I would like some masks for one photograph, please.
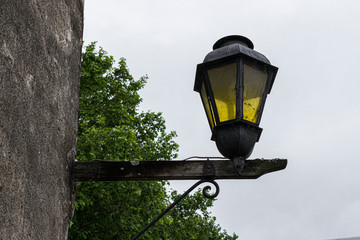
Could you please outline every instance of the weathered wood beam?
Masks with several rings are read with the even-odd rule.
[[[75,162],[72,171],[72,176],[74,181],[116,181],[139,180],[191,180],[200,179],[206,177],[218,179],[255,179],[267,173],[285,169],[287,164],[287,159],[257,159],[253,160],[246,160],[245,166],[241,175],[239,175],[233,165],[233,162],[229,160],[202,160],[180,161],[176,160],[168,161],[111,161],[95,160],[88,162]]]

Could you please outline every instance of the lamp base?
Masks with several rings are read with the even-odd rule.
[[[247,159],[251,154],[253,150],[255,143],[259,140],[262,130],[261,128],[245,123],[241,122],[231,123],[231,124],[216,126],[214,129],[212,138],[216,143],[218,149],[221,154],[225,157],[231,159],[242,157],[242,158]]]

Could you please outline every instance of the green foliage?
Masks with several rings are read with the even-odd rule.
[[[130,75],[124,58],[120,60],[115,68],[115,60],[101,48],[97,50],[94,42],[86,47],[82,56],[79,121],[78,147],[77,160],[82,161],[88,161],[92,159],[115,160],[119,161],[130,160],[169,160],[175,158],[179,146],[174,142],[175,132],[166,132],[165,122],[160,113],[146,112],[139,113],[137,109],[141,101],[138,91],[145,86],[147,76],[136,80]],[[167,181],[132,181],[130,182],[86,182],[78,184],[75,208],[75,214],[69,230],[69,239],[102,239],[130,239],[164,209],[177,197],[175,190],[169,194],[166,190]],[[204,198],[199,191],[186,198],[143,235],[142,239],[237,239],[236,235],[230,236],[215,223],[215,218],[211,216],[207,209],[212,206],[213,201]]]

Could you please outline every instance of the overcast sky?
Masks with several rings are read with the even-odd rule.
[[[288,158],[288,165],[285,170],[265,175],[257,180],[219,180],[220,193],[212,211],[218,222],[230,234],[234,232],[242,239],[256,240],[269,239],[331,239],[345,237],[360,236],[360,147],[359,143],[360,99],[360,1],[354,0],[246,0],[185,0],[179,1],[167,0],[85,0],[85,22],[84,43],[95,41],[117,59],[125,57],[132,75],[136,78],[147,74],[149,79],[145,89],[141,91],[143,102],[140,109],[162,112],[169,130],[174,130],[179,134],[176,140],[180,145],[179,159],[183,159],[194,155],[203,156],[220,156],[214,143],[210,140],[211,134],[199,96],[193,89],[196,65],[201,62],[217,40],[228,35],[244,35],[253,41],[255,50],[264,54],[279,70],[271,93],[268,97],[260,126],[264,131],[250,158]],[[192,181],[172,182],[172,187],[182,192],[192,185]]]

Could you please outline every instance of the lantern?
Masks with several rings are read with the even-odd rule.
[[[268,59],[263,55],[253,50],[254,44],[247,38],[242,36],[234,35],[225,37],[219,40],[214,44],[213,49],[197,67],[194,90],[200,93],[201,98],[212,133],[212,138],[216,143],[218,149],[222,155],[230,159],[245,159],[249,157],[252,152],[255,143],[259,140],[262,130],[259,126],[267,95],[270,93],[278,68],[271,65]]]

